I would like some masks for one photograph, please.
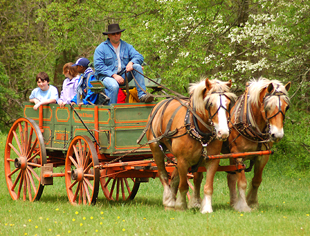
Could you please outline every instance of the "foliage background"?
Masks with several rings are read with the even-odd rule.
[[[285,83],[292,81],[292,87],[290,93],[292,104],[291,112],[287,119],[287,134],[291,133],[276,148],[287,154],[289,149],[294,158],[297,169],[305,169],[309,168],[309,158],[310,142],[308,138],[308,131],[302,128],[309,126],[309,119],[306,114],[310,109],[309,101],[310,89],[309,85],[310,55],[310,0],[163,0],[141,0],[137,1],[107,0],[103,2],[98,0],[0,0],[0,130],[6,131],[21,114],[22,102],[27,100],[32,89],[36,87],[35,76],[39,71],[46,71],[49,75],[52,83],[60,89],[63,81],[62,66],[69,61],[73,61],[82,56],[92,59],[95,48],[106,39],[102,34],[110,23],[118,23],[126,29],[121,38],[133,45],[145,58],[146,63],[145,72],[150,78],[161,77],[162,83],[176,91],[186,95],[188,84],[206,77],[227,80],[232,79],[237,92],[242,92],[247,80],[261,76],[271,79],[277,79]]]

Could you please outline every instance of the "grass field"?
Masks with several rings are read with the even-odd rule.
[[[54,186],[46,186],[40,201],[34,202],[13,201],[8,192],[4,175],[3,159],[6,135],[0,133],[0,222],[0,235],[109,235],[310,235],[310,179],[308,174],[300,174],[288,175],[281,171],[277,161],[270,160],[265,170],[263,182],[259,192],[260,207],[250,213],[240,213],[232,209],[228,203],[229,197],[225,173],[218,172],[215,177],[213,201],[213,213],[203,215],[197,210],[188,210],[184,212],[165,211],[162,205],[162,187],[159,179],[150,179],[149,183],[142,183],[135,199],[129,202],[108,202],[100,189],[99,198],[95,206],[73,206],[69,204],[66,193],[64,178],[54,178]],[[248,173],[248,181],[253,174]]]

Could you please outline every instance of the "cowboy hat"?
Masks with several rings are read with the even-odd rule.
[[[109,25],[108,26],[108,32],[103,32],[103,35],[113,34],[114,33],[122,32],[126,29],[120,29],[119,24],[111,24]]]

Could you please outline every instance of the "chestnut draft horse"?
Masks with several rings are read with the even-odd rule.
[[[237,101],[231,111],[231,121],[229,125],[231,132],[229,138],[223,145],[222,153],[233,153],[255,151],[266,150],[271,149],[273,142],[277,142],[282,139],[284,133],[283,126],[286,112],[289,107],[289,102],[288,93],[291,84],[290,82],[285,85],[276,80],[269,80],[264,78],[250,80],[245,92]],[[247,169],[240,172],[232,173],[228,173],[227,179],[230,192],[230,203],[236,211],[247,212],[251,211],[251,207],[258,207],[258,196],[257,198],[258,189],[262,181],[262,176],[263,170],[269,159],[269,155],[261,156],[250,156],[246,158],[230,160],[232,165],[245,160],[250,160],[250,165]],[[245,171],[250,171],[254,165],[254,174],[247,197],[246,192],[247,183],[245,175]],[[239,197],[236,190],[236,183],[238,187]]]
[[[228,120],[230,101],[235,101],[236,97],[233,93],[229,92],[231,85],[231,81],[227,82],[206,79],[206,80],[192,84],[189,90],[191,95],[189,99],[170,98],[162,101],[155,106],[149,117],[146,133],[155,162],[158,168],[159,176],[164,188],[163,199],[163,204],[166,209],[173,208],[177,210],[184,210],[187,208],[186,197],[188,190],[187,175],[190,167],[205,166],[207,170],[206,179],[204,190],[205,195],[201,210],[203,213],[212,212],[211,199],[213,191],[213,182],[214,176],[218,168],[219,160],[215,160],[205,161],[207,155],[214,155],[220,153],[222,146],[222,141],[227,139],[229,135]],[[165,151],[168,149],[177,160],[176,169],[172,174],[170,185],[168,173],[165,168]],[[190,202],[193,202],[190,207],[198,207],[201,201],[199,195],[199,199],[192,197]],[[178,188],[179,193],[176,199]]]

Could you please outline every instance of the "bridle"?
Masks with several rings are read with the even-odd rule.
[[[282,112],[281,103],[281,96],[286,96],[286,94],[281,91],[276,91],[272,93],[267,93],[264,97],[263,101],[264,103],[265,117],[267,121],[267,124],[269,124],[269,120],[275,117],[279,114],[282,114],[283,118],[283,123],[285,119],[285,115],[283,111]],[[277,113],[269,117],[267,117],[267,115],[266,106],[268,101],[272,96],[276,96],[278,97],[279,105],[279,109]],[[289,105],[288,105],[285,111],[285,112],[289,109]]]
[[[228,123],[230,120],[230,113],[232,106],[233,108],[232,100],[223,92],[212,92],[211,95],[214,94],[219,94],[220,100],[220,105],[217,109],[216,111],[212,116],[210,109],[210,108],[212,104],[210,101],[210,96],[207,100],[206,103],[205,108],[208,112],[209,118],[209,122],[212,126],[213,124],[212,119],[216,116],[220,109],[221,108],[223,108],[227,113],[228,111]],[[227,109],[222,103],[222,96],[225,96],[230,102],[229,106]]]

